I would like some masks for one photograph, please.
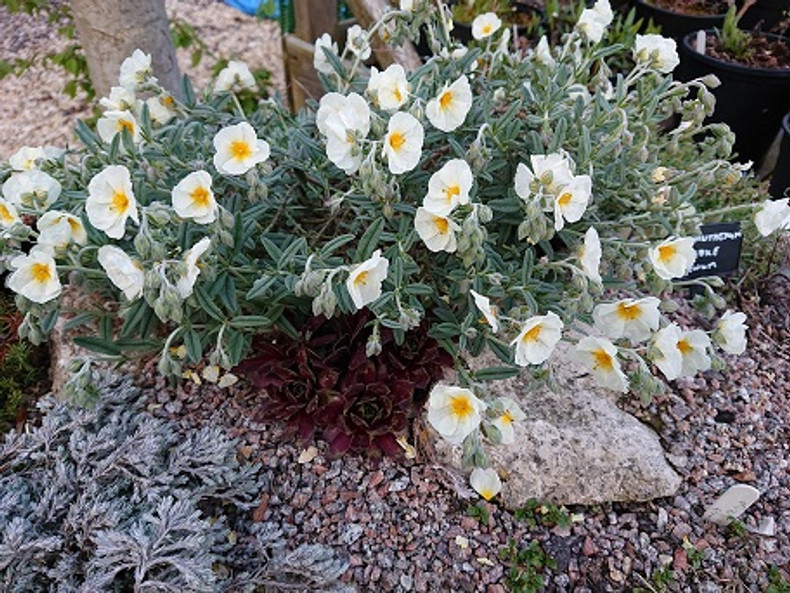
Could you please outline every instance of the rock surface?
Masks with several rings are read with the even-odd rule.
[[[657,435],[653,430],[616,406],[612,393],[597,386],[587,371],[569,359],[569,346],[557,348],[552,358],[553,373],[558,387],[556,392],[544,387],[534,389],[528,370],[510,380],[493,383],[494,395],[514,398],[527,415],[526,421],[515,423],[515,443],[510,446],[489,446],[487,450],[493,464],[503,479],[502,503],[511,510],[522,506],[531,498],[565,504],[592,504],[610,501],[642,501],[674,495],[682,480],[668,464]],[[460,467],[461,448],[450,446],[437,435],[437,452],[440,459],[454,468]],[[493,366],[498,362],[488,358],[474,365]]]

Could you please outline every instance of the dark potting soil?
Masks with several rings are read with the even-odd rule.
[[[790,48],[786,43],[777,41],[756,35],[752,36],[751,46],[748,54],[740,58],[731,55],[724,49],[718,36],[708,34],[706,41],[706,51],[707,55],[724,61],[742,64],[750,67],[768,69],[790,69]]]
[[[726,14],[728,6],[726,1],[716,0],[648,0],[649,4],[662,9],[687,15],[704,16]]]

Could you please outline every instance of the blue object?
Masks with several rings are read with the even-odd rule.
[[[280,4],[279,0],[222,0],[228,5],[250,15],[263,18],[278,19],[280,15]]]

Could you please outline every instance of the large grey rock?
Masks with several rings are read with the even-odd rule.
[[[531,377],[527,371],[512,379],[492,383],[494,395],[514,398],[527,415],[526,421],[515,423],[515,444],[487,447],[492,463],[503,479],[502,502],[508,508],[518,508],[531,498],[563,504],[591,504],[609,501],[641,501],[673,495],[682,481],[667,463],[658,437],[654,431],[617,407],[614,394],[597,386],[587,371],[569,359],[569,347],[560,345],[552,357],[552,367],[558,390],[530,387]],[[439,460],[455,468],[460,468],[461,449],[447,444],[437,435],[437,453]],[[497,364],[494,359],[484,355],[472,364],[477,368]]]

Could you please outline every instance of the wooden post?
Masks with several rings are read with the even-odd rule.
[[[295,33],[297,37],[307,42],[312,43],[325,32],[334,35],[337,24],[337,15],[338,11],[337,0],[293,0],[295,23]]]
[[[378,39],[373,45],[374,54],[379,64],[383,67],[396,63],[402,65],[407,72],[415,70],[421,66],[422,62],[412,43],[408,41],[398,47],[388,46]],[[391,7],[387,0],[348,0],[348,3],[360,25],[364,28],[368,27],[379,19]]]

